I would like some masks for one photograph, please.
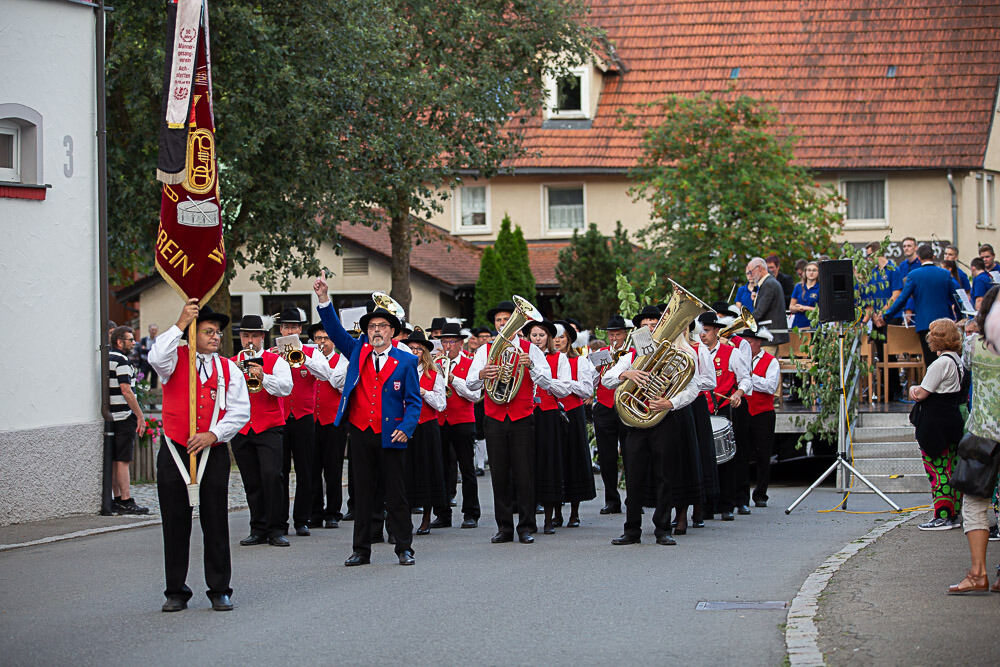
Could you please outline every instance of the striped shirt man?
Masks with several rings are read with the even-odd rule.
[[[112,350],[109,354],[109,368],[108,377],[110,402],[110,411],[114,421],[122,421],[126,419],[133,413],[127,402],[121,390],[121,384],[128,384],[134,392],[136,370],[124,353],[118,350]]]

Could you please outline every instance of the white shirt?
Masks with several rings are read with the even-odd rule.
[[[306,360],[304,365],[317,380],[324,381],[328,381],[332,374],[332,370],[329,365],[329,360],[319,349],[311,346],[303,346],[312,348],[313,352],[312,356],[306,356]]]
[[[273,396],[279,397],[290,396],[293,387],[293,383],[290,366],[284,358],[278,355],[271,373],[264,372],[262,379],[263,389]],[[261,354],[261,350],[255,350],[255,354]]]
[[[933,393],[951,393],[961,390],[961,376],[958,368],[963,364],[956,353],[948,351],[940,354],[938,358],[930,364],[920,385],[925,391]]]
[[[776,358],[772,358],[765,372],[765,376],[762,377],[754,373],[751,374],[752,389],[766,394],[775,394],[778,389],[780,381],[779,363]],[[765,351],[761,350],[752,360],[753,368],[756,368]]]
[[[528,355],[532,366],[529,371],[530,376],[535,385],[550,392],[554,381],[551,375],[550,368],[544,354],[536,345],[529,345]],[[487,364],[488,358],[487,346],[483,345],[478,348],[474,357],[467,376],[466,383],[469,389],[474,391],[483,388],[484,380],[480,378],[479,374]],[[522,351],[518,345],[517,352]]]
[[[445,410],[447,405],[446,386],[444,375],[438,367],[432,370],[438,371],[436,375],[433,389],[429,391],[421,387],[420,392],[422,399],[429,407],[438,412]],[[422,378],[425,370],[422,364],[418,364],[418,376]]]
[[[602,377],[601,382],[606,388],[613,390],[617,388],[622,382],[620,377],[622,373],[630,369],[635,356],[634,352],[627,350],[619,359]]]
[[[226,387],[225,400],[226,413],[210,430],[216,437],[219,442],[228,442],[250,420],[250,402],[244,375],[232,361],[220,357],[221,363],[230,365],[230,381]],[[174,324],[167,330],[158,335],[148,355],[148,363],[157,373],[164,384],[168,382],[176,369],[177,359],[177,348],[183,332]],[[202,382],[210,378],[215,366],[215,358],[219,355],[198,353],[197,357],[203,362],[203,368],[198,371]]]
[[[736,375],[737,389],[741,390],[748,395],[752,393],[754,388],[751,377],[750,366],[747,365],[739,351],[734,349],[731,354],[730,352],[728,369]],[[721,346],[721,342],[717,342],[714,348],[709,351],[711,356],[712,361],[713,375],[715,375],[714,370],[714,361]],[[749,347],[749,343],[744,342]]]
[[[482,396],[482,389],[478,389],[474,391],[469,388],[466,380],[455,376],[452,370],[450,385],[453,389],[461,398],[474,403],[479,401]],[[453,360],[451,360],[455,366],[464,358],[461,354]],[[444,369],[438,364],[441,373],[444,374]],[[469,377],[472,377],[470,372]]]
[[[697,346],[698,360],[697,368],[695,379],[699,391],[714,391],[717,385],[717,378],[714,366],[713,357],[707,345],[702,343]]]
[[[334,389],[342,392],[346,381],[346,376],[349,365],[346,355],[340,354],[338,361],[332,371],[329,382]],[[328,360],[337,352],[333,350]]]
[[[597,373],[596,369],[586,356],[579,356],[577,363],[577,379],[570,382],[570,392],[578,397],[582,399],[592,398],[594,394],[595,380]]]
[[[604,376],[601,381],[603,385],[609,389],[616,389],[621,383],[621,374],[631,369],[634,355],[630,352],[622,356],[619,360]],[[674,411],[685,407],[694,401],[699,392],[696,374],[686,386],[671,399]],[[681,349],[682,352],[692,357],[692,362],[697,363],[692,349]]]
[[[551,387],[547,390],[556,398],[563,398],[572,394],[572,371],[568,361],[566,354],[560,352],[558,355],[556,376],[552,381]],[[546,365],[548,365],[548,359],[546,355],[545,360]],[[532,346],[542,351],[534,345]]]

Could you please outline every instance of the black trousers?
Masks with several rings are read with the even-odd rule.
[[[917,331],[917,333],[921,344],[925,369],[934,361],[936,360],[938,355],[930,349],[929,345],[927,342],[927,335],[929,330]]]
[[[446,424],[440,427],[443,453],[452,453],[461,472],[462,484],[462,510],[464,519],[479,520],[481,513],[478,495],[478,481],[475,474],[474,457],[475,423],[469,423],[452,425]],[[452,510],[449,503],[443,506],[434,508],[434,514],[441,519],[450,521],[452,517]],[[455,482],[445,478],[449,495],[455,490]],[[446,472],[450,472],[454,468],[454,464],[446,464]]]
[[[381,507],[376,507],[377,486],[384,489],[384,504],[386,508],[386,520],[389,530],[396,540],[395,550],[397,554],[412,548],[412,524],[406,494],[404,469],[406,449],[382,448],[381,434],[374,433],[370,428],[363,431],[349,425],[351,444],[352,469],[355,477],[356,507],[353,537],[353,551],[365,555],[371,555],[372,514],[377,510],[381,513]]]
[[[307,525],[311,517],[311,510],[314,467],[313,456],[315,445],[315,417],[311,414],[297,419],[290,415],[286,423],[283,439],[283,476],[284,486],[282,512],[283,528],[287,530],[287,524],[289,505],[289,480],[293,459],[297,478],[294,503],[292,514],[295,527]]]
[[[672,478],[677,448],[674,438],[680,430],[672,412],[658,424],[648,429],[630,429],[625,441],[624,449],[626,454],[624,458],[626,489],[626,519],[624,525],[624,535],[631,537],[641,536],[644,487],[649,486],[651,481],[656,480],[655,508],[652,519],[656,536],[671,535],[670,512],[672,505]]]
[[[514,534],[513,512],[515,488],[519,518],[516,531],[521,535],[537,532],[535,516],[534,467],[535,460],[534,417],[530,415],[514,422],[508,418],[502,421],[487,416],[484,422],[487,450],[491,468],[491,479],[494,498],[495,518],[499,532],[509,535]]]
[[[347,473],[348,483],[347,487],[348,491],[348,495],[346,504],[347,512],[353,514],[355,508],[354,497],[355,499],[354,482],[351,461],[351,447],[349,434],[349,430],[345,425],[347,442],[346,451],[346,457],[348,462],[347,469]]]
[[[754,416],[747,414],[747,421],[748,439],[751,445],[751,455],[756,465],[756,481],[753,496],[753,500],[768,500],[767,489],[768,489],[771,458],[774,446],[776,414],[774,411],[767,411]]]
[[[614,408],[610,408],[595,402],[593,409],[593,416],[598,458],[604,488],[605,504],[620,507],[621,501],[618,486],[618,465],[619,443],[625,440],[627,433],[626,427],[621,422]]]
[[[749,416],[745,401],[737,408],[732,408],[730,415],[732,422],[736,444],[736,452],[734,457],[728,462],[718,466],[720,485],[720,494],[716,509],[721,512],[730,512],[737,506],[749,504],[749,482],[748,463],[752,446],[749,442],[748,420]],[[718,413],[727,416],[726,411]]]
[[[282,467],[283,437],[284,427],[276,427],[260,433],[237,434],[232,441],[233,452],[243,483],[249,508],[251,532],[267,536],[279,535],[284,531],[287,515],[287,504]],[[286,512],[283,516],[282,509]]]
[[[315,437],[313,489],[311,518],[339,521],[342,517],[341,508],[343,501],[343,466],[346,448],[346,429],[342,426],[336,426],[332,423],[325,425],[315,424]]]
[[[183,462],[187,465],[188,457],[185,447],[168,443],[162,438],[157,458],[157,489],[161,514],[164,546],[165,596],[188,601],[193,593],[186,583],[189,562],[192,515],[186,484],[167,448],[173,445],[180,454]],[[210,454],[200,486],[200,522],[203,534],[204,568],[208,598],[233,594],[230,586],[232,569],[228,525],[228,488],[230,463],[226,444],[221,444],[200,455]]]

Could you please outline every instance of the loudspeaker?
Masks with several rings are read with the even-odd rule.
[[[854,280],[853,263],[851,259],[822,261],[819,265],[819,300],[820,322],[853,322],[855,315]]]

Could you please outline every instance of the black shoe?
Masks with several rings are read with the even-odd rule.
[[[339,527],[339,522],[335,519],[325,519],[323,523],[323,528],[328,529],[335,529]]]
[[[281,547],[287,547],[292,546],[290,542],[285,536],[281,535],[273,535],[267,539],[267,543],[272,546]]]
[[[457,503],[454,497],[452,497],[449,502],[449,506],[452,507],[456,507],[457,505]]]
[[[398,560],[400,565],[413,565],[415,562],[414,556],[412,550],[407,549],[398,555]]]
[[[609,514],[621,514],[621,504],[617,505],[607,504],[600,510],[600,514],[604,515]]]
[[[320,519],[310,519],[306,525],[310,528],[319,528],[323,527],[323,521]]]
[[[411,514],[423,514],[424,509],[421,505],[421,507],[412,507],[411,510]]]
[[[133,498],[131,498],[124,500],[118,502],[117,509],[118,514],[145,515],[149,513],[148,507],[143,507],[136,504]]]
[[[734,521],[734,514],[730,511],[723,511],[721,514],[721,521]]]
[[[571,517],[569,521],[567,522],[566,526],[570,528],[580,527],[580,522],[579,518],[575,518]]]
[[[549,535],[556,533],[555,526],[551,523],[546,523],[543,528],[543,533]]]
[[[425,535],[430,534],[431,531],[430,528],[422,528],[418,527],[415,532],[416,535]]]
[[[452,527],[452,521],[449,519],[443,519],[437,516],[430,524],[430,528],[445,528]]]
[[[250,546],[263,544],[269,541],[265,535],[258,533],[252,533],[246,537],[239,541],[240,546]]]
[[[163,612],[177,612],[187,608],[187,602],[184,600],[176,598],[167,598],[160,610]]]
[[[691,525],[691,527],[696,528],[704,528],[705,524],[704,520],[692,520]]]
[[[628,545],[637,544],[641,543],[641,538],[638,536],[631,536],[623,534],[620,537],[612,539],[611,543],[614,545]]]
[[[514,535],[502,532],[498,532],[490,539],[491,543],[504,543],[513,541],[513,536]]]
[[[364,555],[357,552],[354,552],[349,558],[345,560],[345,566],[350,567],[370,564],[370,557]]]
[[[234,607],[232,602],[230,596],[226,594],[211,597],[211,606],[214,611],[231,611]]]
[[[555,516],[553,519],[552,525],[557,528],[562,526],[564,522],[564,518],[560,515],[561,516]]]
[[[295,531],[296,535],[301,537],[310,536],[311,534],[309,527],[306,525],[299,525],[295,527]]]
[[[687,531],[687,530],[686,526],[685,528],[674,528],[673,530],[673,534],[676,535],[686,535]]]
[[[476,528],[478,525],[478,520],[469,518],[464,520],[461,525],[461,528],[465,529]]]
[[[669,535],[662,535],[656,537],[656,544],[661,545],[669,546],[676,545],[676,541]]]
[[[520,543],[525,544],[530,544],[535,541],[533,536],[529,533],[520,534],[518,538]]]
[[[762,499],[755,499],[753,504],[757,507],[762,508],[766,508],[767,506],[767,501]]]
[[[478,477],[482,477],[486,474],[483,468],[476,468],[475,471],[475,475]]]
[[[344,521],[353,521],[354,519],[354,513],[350,511],[343,515],[343,516],[341,520]]]
[[[542,505],[541,504],[537,504],[535,509],[535,513],[538,514],[542,514],[544,513],[544,509]]]
[[[737,513],[740,515],[750,515],[751,513],[750,507],[746,505],[742,505],[737,508]]]

